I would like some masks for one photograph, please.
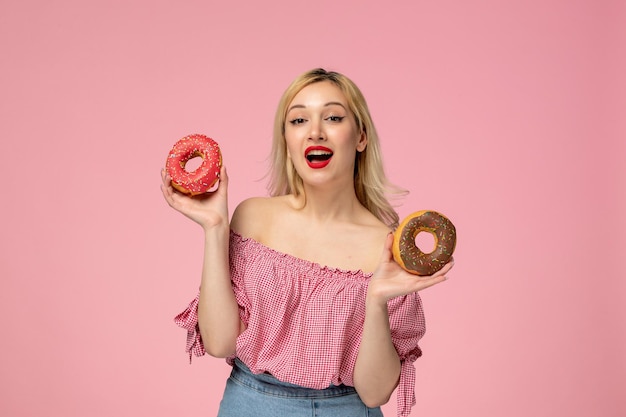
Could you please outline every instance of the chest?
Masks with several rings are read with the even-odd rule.
[[[266,244],[274,249],[308,261],[331,267],[347,270],[361,270],[366,273],[373,272],[378,264],[382,248],[382,243],[377,233],[367,233],[361,230],[338,227],[320,228],[303,226],[299,228],[291,227],[276,230],[268,234]]]

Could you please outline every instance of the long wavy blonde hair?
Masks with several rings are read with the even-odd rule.
[[[379,140],[365,99],[359,88],[347,77],[339,73],[318,68],[309,71],[296,78],[282,95],[275,115],[273,139],[271,154],[268,190],[271,196],[287,195],[292,194],[296,196],[304,195],[304,189],[302,180],[287,155],[287,149],[285,135],[285,126],[288,107],[295,96],[305,87],[314,83],[325,81],[330,81],[342,91],[347,101],[350,110],[355,117],[356,125],[367,138],[367,145],[364,151],[356,153],[354,180],[354,184],[356,195],[360,203],[386,225],[394,229],[398,226],[399,216],[387,199],[388,194],[403,195],[407,192],[392,185],[388,180],[384,172]]]

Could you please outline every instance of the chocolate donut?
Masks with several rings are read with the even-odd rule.
[[[436,211],[424,210],[413,213],[404,219],[394,233],[393,254],[395,261],[408,272],[418,275],[431,275],[440,270],[450,259],[454,251],[456,242],[456,229],[450,220]],[[421,232],[427,232],[432,234],[435,240],[435,250],[429,253],[425,253],[418,248],[415,242],[416,235]]]
[[[180,139],[173,147],[169,153],[166,163],[166,169],[171,179],[172,186],[179,191],[193,196],[208,192],[215,184],[218,180],[222,163],[221,153],[218,144],[212,139],[204,135],[198,134],[193,134]],[[200,166],[192,172],[185,170],[185,166],[189,160],[198,156],[203,160]]]

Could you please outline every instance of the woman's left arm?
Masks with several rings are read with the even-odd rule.
[[[374,300],[369,291],[366,300],[366,309],[364,327],[354,372],[354,381],[355,387],[362,401],[369,407],[377,407],[387,403],[399,380],[401,364],[391,338],[387,305],[386,301],[382,302]]]
[[[399,381],[401,364],[392,340],[388,314],[387,301],[393,298],[410,294],[432,286],[445,280],[445,274],[453,267],[453,260],[432,276],[417,276],[404,271],[393,259],[392,251],[393,237],[391,232],[387,237],[380,264],[370,279],[366,299],[364,327],[354,372],[354,381],[355,387],[362,401],[369,407],[377,407],[387,403]]]

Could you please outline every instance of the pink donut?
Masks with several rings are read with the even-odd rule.
[[[193,134],[180,139],[173,147],[169,153],[166,163],[166,169],[168,174],[171,178],[172,186],[179,191],[192,196],[202,194],[207,192],[215,185],[219,178],[222,161],[221,153],[218,144],[212,139],[204,135],[198,134]],[[186,163],[191,159],[199,156],[203,160],[201,165],[192,172],[188,172],[185,168]]]

